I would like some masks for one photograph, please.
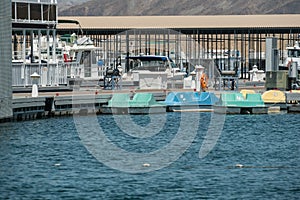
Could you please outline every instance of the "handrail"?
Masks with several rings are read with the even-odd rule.
[[[44,3],[57,4],[57,0],[12,0],[12,2],[17,2],[32,3]]]

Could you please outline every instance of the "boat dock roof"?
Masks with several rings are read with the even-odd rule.
[[[292,28],[300,28],[300,14],[286,14],[284,15],[221,15],[199,16],[60,16],[58,20],[75,20],[79,21],[82,28],[85,29],[107,30],[112,29],[134,29],[157,28],[182,29],[221,29],[244,28]],[[58,25],[57,29],[68,29],[77,28],[76,25],[62,23]]]

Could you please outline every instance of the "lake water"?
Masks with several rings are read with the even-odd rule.
[[[66,117],[11,123],[0,124],[0,199],[300,199],[300,145],[299,136],[300,132],[299,115],[288,114],[268,115],[232,115],[224,117],[224,124],[211,119],[212,113],[184,113],[170,113],[161,115],[145,116],[105,116]],[[211,138],[206,136],[209,128],[218,125],[222,126],[219,133],[215,133]],[[199,151],[205,143],[211,145],[205,156],[199,156]],[[106,138],[97,136],[99,128]],[[100,126],[93,128],[96,121]]]

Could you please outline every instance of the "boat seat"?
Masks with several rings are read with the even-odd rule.
[[[232,105],[235,104],[235,94],[233,93],[224,93],[226,94],[221,94],[221,104],[224,106]]]
[[[254,94],[247,94],[246,97],[247,102],[252,104],[255,105],[264,105],[264,100],[263,102],[261,94],[257,94],[258,93]]]
[[[237,93],[233,94],[235,95],[235,100],[238,101],[244,101],[245,100],[243,94],[241,93]]]
[[[224,106],[242,106],[242,107],[247,105],[247,100],[246,102],[243,96],[243,94],[239,93],[229,93],[227,94],[222,94],[221,97],[221,101]]]
[[[136,93],[133,98],[134,99],[130,100],[130,106],[135,107],[146,107],[157,104],[156,99],[155,101],[154,97],[152,93]]]
[[[243,96],[246,100],[246,95],[249,94],[253,94],[256,92],[254,90],[250,90],[244,89],[239,92],[244,95]]]
[[[125,93],[117,93],[112,96],[112,97],[108,102],[108,107],[128,107],[129,105],[130,98],[129,94]]]

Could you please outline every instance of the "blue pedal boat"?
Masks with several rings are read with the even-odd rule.
[[[206,92],[200,92],[202,93],[196,92],[170,92],[167,96],[165,101],[163,102],[166,104],[168,113],[169,112],[186,112],[190,111],[205,112],[213,112],[212,107],[215,103],[219,101],[219,100],[214,93]]]

